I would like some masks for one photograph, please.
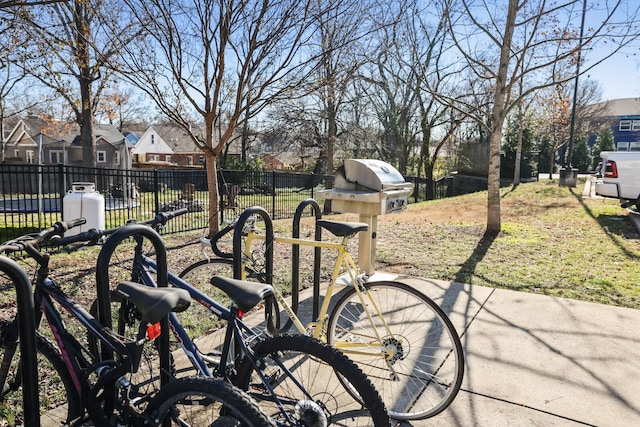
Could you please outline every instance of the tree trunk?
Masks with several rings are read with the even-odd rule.
[[[520,114],[519,124],[518,126],[517,143],[515,157],[515,161],[514,176],[513,181],[514,185],[518,185],[520,183],[521,167],[522,148],[523,142],[523,125],[522,114]]]
[[[500,153],[502,138],[502,131],[506,114],[505,103],[508,89],[507,84],[507,77],[512,39],[514,31],[518,5],[518,0],[509,0],[508,10],[503,41],[502,45],[498,73],[496,79],[494,102],[492,114],[492,126],[490,138],[490,147],[488,177],[488,188],[487,233],[497,235],[501,230],[500,189]]]
[[[96,168],[96,151],[94,125],[93,112],[91,106],[91,79],[84,77],[86,78],[80,78],[81,99],[82,107],[81,105],[80,129],[80,138],[82,146],[82,158],[83,166]]]
[[[211,237],[216,234],[219,230],[218,212],[219,208],[219,198],[217,174],[216,161],[216,156],[212,153],[208,151],[204,151],[205,157],[205,166],[207,177],[209,196],[209,224],[208,237]]]

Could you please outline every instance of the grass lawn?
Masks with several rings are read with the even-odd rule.
[[[484,237],[486,218],[486,192],[412,205],[403,213],[380,217],[378,226],[377,253],[377,269],[405,274],[563,297],[640,309],[640,236],[630,220],[628,211],[620,207],[618,201],[599,198],[582,198],[583,180],[579,180],[577,188],[559,187],[557,180],[543,181],[501,189],[502,232],[496,238]]]

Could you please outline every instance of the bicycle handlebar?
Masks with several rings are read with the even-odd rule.
[[[173,211],[165,212],[158,212],[154,218],[137,223],[146,225],[150,225],[153,229],[159,226],[164,226],[169,220],[187,213],[189,209],[185,208],[181,208]]]
[[[61,236],[68,230],[86,223],[86,218],[77,218],[69,221],[57,221],[54,225],[43,230],[36,234],[27,234],[8,241],[1,245],[0,246],[0,252],[9,253],[28,249],[49,241],[57,236]]]

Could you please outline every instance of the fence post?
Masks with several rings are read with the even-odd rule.
[[[273,218],[278,218],[275,211],[276,205],[276,187],[275,182],[276,178],[276,174],[275,170],[272,170],[272,183],[271,187],[272,195],[272,212],[271,214]]]
[[[64,171],[65,166],[62,164],[58,164],[57,171],[57,188],[59,188],[59,192],[60,214],[60,218],[64,218],[64,209],[63,200],[66,193],[65,176],[65,169]]]
[[[158,169],[154,169],[154,198],[155,208],[154,210],[157,215],[160,212],[159,201],[159,174]]]

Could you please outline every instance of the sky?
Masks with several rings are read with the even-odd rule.
[[[631,55],[627,53],[617,53],[583,75],[578,79],[590,79],[598,81],[603,91],[603,97],[602,101],[624,98],[640,97],[640,55]]]
[[[638,0],[622,0],[620,7],[616,7],[616,12],[609,22],[620,25],[610,25],[611,33],[606,37],[597,37],[596,41],[582,52],[585,62],[583,70],[587,70],[579,79],[590,79],[598,81],[603,93],[602,101],[624,98],[640,97],[640,39],[633,36],[620,37],[628,30],[628,20],[635,16],[637,8],[639,7]],[[598,28],[606,18],[608,6],[613,5],[616,1],[610,0],[602,2],[590,2],[585,17],[585,32],[588,36],[594,28]],[[594,68],[587,71],[590,62],[597,61],[607,56],[616,48],[620,50]],[[616,41],[624,43],[622,48],[616,47]],[[606,27],[603,34],[607,34]]]

